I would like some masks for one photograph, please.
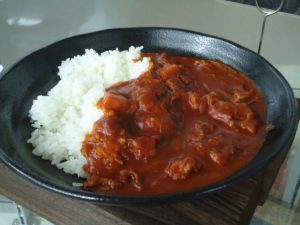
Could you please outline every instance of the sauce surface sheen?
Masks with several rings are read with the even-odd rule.
[[[231,175],[246,165],[255,155],[263,143],[267,132],[266,119],[266,107],[262,93],[249,78],[221,62],[188,57],[169,56],[164,53],[143,53],[141,57],[151,57],[151,69],[134,80],[118,83],[107,89],[106,94],[97,104],[105,113],[94,125],[93,131],[87,135],[83,143],[81,151],[87,160],[87,164],[82,168],[89,176],[83,185],[86,189],[96,192],[102,192],[118,194],[158,194],[180,192],[208,185],[219,181]]]

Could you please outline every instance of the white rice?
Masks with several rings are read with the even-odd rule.
[[[145,58],[141,61],[133,62],[133,59],[139,59],[142,47],[130,47],[128,51],[106,51],[99,55],[92,49],[86,50],[84,55],[74,57],[63,61],[59,67],[58,75],[61,79],[56,86],[51,89],[46,96],[39,96],[34,101],[29,113],[32,122],[32,126],[36,129],[32,132],[31,137],[28,142],[34,146],[33,154],[40,156],[44,159],[50,160],[52,164],[63,170],[67,173],[76,174],[81,177],[87,177],[81,167],[87,162],[80,152],[82,143],[87,133],[92,131],[93,123],[103,114],[95,105],[104,94],[106,88],[117,82],[136,78],[141,74],[149,69],[149,58]]]

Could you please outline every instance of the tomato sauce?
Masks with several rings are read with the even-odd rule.
[[[158,194],[180,192],[207,185],[217,182],[231,175],[246,165],[255,155],[263,144],[267,131],[265,122],[266,118],[266,108],[263,96],[261,92],[249,78],[234,69],[218,61],[206,60],[190,57],[169,56],[164,53],[144,53],[142,57],[151,57],[151,69],[136,79],[115,84],[106,90],[106,94],[97,104],[105,113],[94,125],[93,131],[87,135],[83,143],[81,151],[87,160],[87,164],[82,168],[89,176],[84,184],[85,188],[92,191],[119,194]]]

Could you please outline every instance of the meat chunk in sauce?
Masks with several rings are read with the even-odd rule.
[[[99,191],[104,191],[102,192],[114,190],[121,186],[121,183],[113,179],[105,177],[93,176],[91,176],[84,184],[85,188],[92,189],[96,189]]]
[[[128,139],[128,145],[130,150],[133,154],[136,160],[141,160],[146,161],[150,158],[156,154],[156,142],[155,138],[150,137],[146,136],[141,136],[143,137],[140,137]]]
[[[231,128],[236,129],[240,128],[251,133],[255,134],[257,129],[261,124],[260,118],[256,118],[254,113],[248,105],[244,103],[237,103],[226,101],[220,100],[217,96],[211,95],[207,98],[209,103],[208,108],[208,112],[211,117],[217,120],[222,122]]]
[[[84,184],[84,188],[97,192],[103,192],[121,194],[158,194],[182,191],[214,183],[234,173],[252,159],[262,144],[270,126],[265,124],[266,112],[263,96],[253,82],[232,68],[220,62],[189,57],[171,57],[164,53],[148,53],[141,56],[151,58],[151,69],[143,74],[139,78],[125,82],[118,83],[108,88],[105,95],[97,104],[105,113],[94,125],[93,131],[86,136],[81,150],[88,163],[83,168],[89,177]]]
[[[228,146],[223,148],[221,152],[218,148],[211,148],[209,151],[209,155],[213,162],[220,166],[223,166],[227,164],[234,156],[235,152],[235,148],[231,145]]]
[[[188,156],[188,157],[183,158],[181,159],[177,159],[171,162],[170,164],[165,171],[168,175],[170,177],[174,180],[180,180],[185,179],[193,173],[194,173],[198,172],[201,167],[200,163],[199,163],[193,158]]]
[[[167,115],[158,115],[152,116],[146,115],[148,116],[137,116],[135,122],[137,126],[138,129],[143,133],[145,133],[149,135],[159,135],[166,136],[171,133],[174,128],[175,128],[175,124],[171,118]]]
[[[108,93],[102,101],[102,107],[103,109],[109,111],[107,110],[122,111],[126,111],[129,107],[129,101],[124,97],[123,96],[111,93]]]
[[[163,80],[167,80],[174,77],[175,76],[179,74],[181,69],[179,65],[173,64],[168,64],[166,63],[159,71],[159,75]]]
[[[126,183],[131,183],[137,190],[141,190],[142,188],[142,183],[140,177],[136,171],[129,169],[124,169],[120,171],[120,178],[121,182]]]

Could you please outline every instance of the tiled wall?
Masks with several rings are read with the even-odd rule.
[[[282,9],[280,11],[297,15],[300,15],[300,1],[298,0],[258,0],[258,4],[263,7],[271,9],[274,9],[280,5],[281,1],[285,1],[284,2]],[[255,0],[227,0],[233,2],[251,5],[255,6]]]

